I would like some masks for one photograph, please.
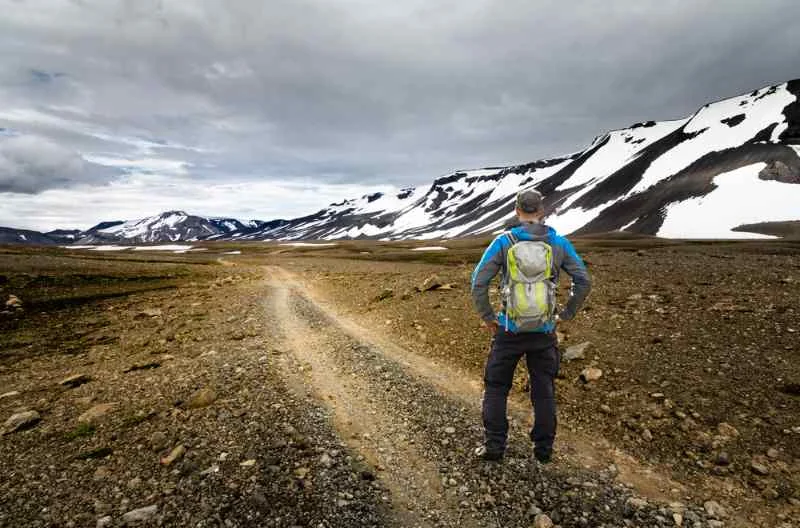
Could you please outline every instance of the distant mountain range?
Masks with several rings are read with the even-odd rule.
[[[0,228],[0,243],[63,244],[135,244],[206,240],[298,240],[358,238],[415,239],[453,238],[492,234],[502,229],[513,214],[513,196],[522,188],[536,188],[544,194],[549,224],[563,233],[588,234],[616,231],[676,238],[749,238],[761,233],[784,233],[800,219],[800,79],[705,105],[688,118],[670,121],[647,121],[599,136],[585,149],[570,155],[514,166],[461,171],[436,180],[429,186],[404,189],[396,194],[375,193],[331,205],[311,215],[295,219],[269,221],[210,218],[172,211],[141,220],[104,222],[86,231],[54,231],[47,233]]]

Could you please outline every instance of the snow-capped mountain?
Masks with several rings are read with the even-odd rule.
[[[410,188],[393,195],[378,193],[332,205],[312,215],[290,221],[277,228],[241,234],[239,238],[320,239],[353,238],[438,238],[463,237],[498,232],[513,214],[513,195],[522,188],[536,188],[544,194],[549,224],[564,233],[595,233],[623,230],[628,232],[679,238],[739,238],[759,235],[734,230],[741,225],[800,220],[800,79],[708,104],[686,119],[640,123],[599,136],[586,149],[571,155],[518,166],[462,171],[437,180],[429,187]]]
[[[0,227],[0,244],[42,245],[52,245],[56,243],[54,240],[39,232],[29,230]]]
[[[515,166],[459,171],[434,181],[430,186],[403,189],[395,193],[375,193],[331,205],[311,215],[290,220],[254,221],[207,218],[174,211],[136,221],[104,222],[85,232],[52,232],[52,238],[62,243],[73,240],[80,244],[133,244],[200,240],[337,239],[341,238],[420,239],[449,238],[491,234],[500,231],[513,215],[513,197],[520,189],[536,188],[544,195],[549,224],[565,234],[583,234],[619,231],[676,238],[736,238],[760,236],[762,223],[778,234],[800,222],[800,78],[706,105],[687,118],[668,121],[647,121],[599,136],[584,150],[568,155]]]
[[[126,221],[104,222],[76,236],[76,243],[80,245],[113,243],[122,244],[131,244],[191,241],[237,232],[242,233],[260,228],[264,222],[257,221],[246,223],[230,218],[209,218],[187,214],[182,211],[168,211],[159,215],[138,220]]]

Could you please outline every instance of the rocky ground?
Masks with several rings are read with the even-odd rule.
[[[556,462],[542,468],[531,459],[525,431],[530,416],[520,387],[511,408],[514,436],[508,458],[500,465],[474,461],[470,453],[480,440],[480,375],[488,339],[471,315],[467,278],[479,247],[460,246],[448,254],[408,256],[408,249],[363,243],[331,251],[244,248],[241,256],[220,258],[214,252],[192,257],[135,256],[91,257],[59,251],[0,252],[0,298],[9,303],[0,318],[0,417],[5,433],[0,439],[0,525],[5,526],[355,526],[795,526],[800,495],[798,464],[797,327],[798,251],[788,245],[750,253],[737,246],[626,248],[594,243],[584,249],[597,284],[584,317],[562,329],[563,348],[589,341],[582,358],[564,364],[559,382],[562,428]],[[578,377],[589,365],[602,371],[601,378],[585,384]]]

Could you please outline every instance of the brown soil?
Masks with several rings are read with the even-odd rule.
[[[129,510],[156,504],[151,524],[205,526],[529,525],[538,510],[550,514],[559,526],[672,526],[672,513],[685,508],[686,526],[707,526],[703,501],[717,499],[731,512],[724,525],[791,526],[800,513],[800,437],[797,346],[800,279],[799,247],[789,242],[762,244],[684,244],[646,239],[581,240],[596,286],[580,319],[562,327],[563,347],[591,340],[586,359],[564,364],[558,384],[561,420],[557,463],[544,469],[532,465],[525,433],[530,416],[521,380],[511,408],[513,437],[508,459],[500,466],[475,463],[469,454],[480,441],[479,398],[488,338],[472,313],[468,277],[485,241],[446,242],[450,252],[408,252],[413,243],[346,243],[323,249],[241,245],[242,255],[223,256],[233,245],[210,245],[206,255],[166,256],[151,253],[108,255],[52,250],[0,251],[0,299],[18,295],[24,308],[0,315],[0,396],[0,420],[22,410],[38,410],[42,419],[35,427],[0,437],[0,526],[91,526],[107,514],[115,526]],[[87,427],[77,420],[88,408],[107,403],[116,404]],[[433,273],[454,289],[419,292],[414,289]],[[603,369],[603,378],[587,385],[578,381],[578,373],[589,364]],[[72,389],[58,383],[72,374],[86,374],[91,380]],[[170,466],[159,463],[178,444],[188,450]],[[634,509],[627,500],[631,491],[651,501]],[[194,408],[199,392],[216,396]],[[723,452],[731,463],[718,465]]]

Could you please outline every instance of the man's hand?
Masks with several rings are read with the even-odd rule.
[[[492,334],[496,334],[499,330],[499,324],[495,321],[483,321],[483,326]]]

